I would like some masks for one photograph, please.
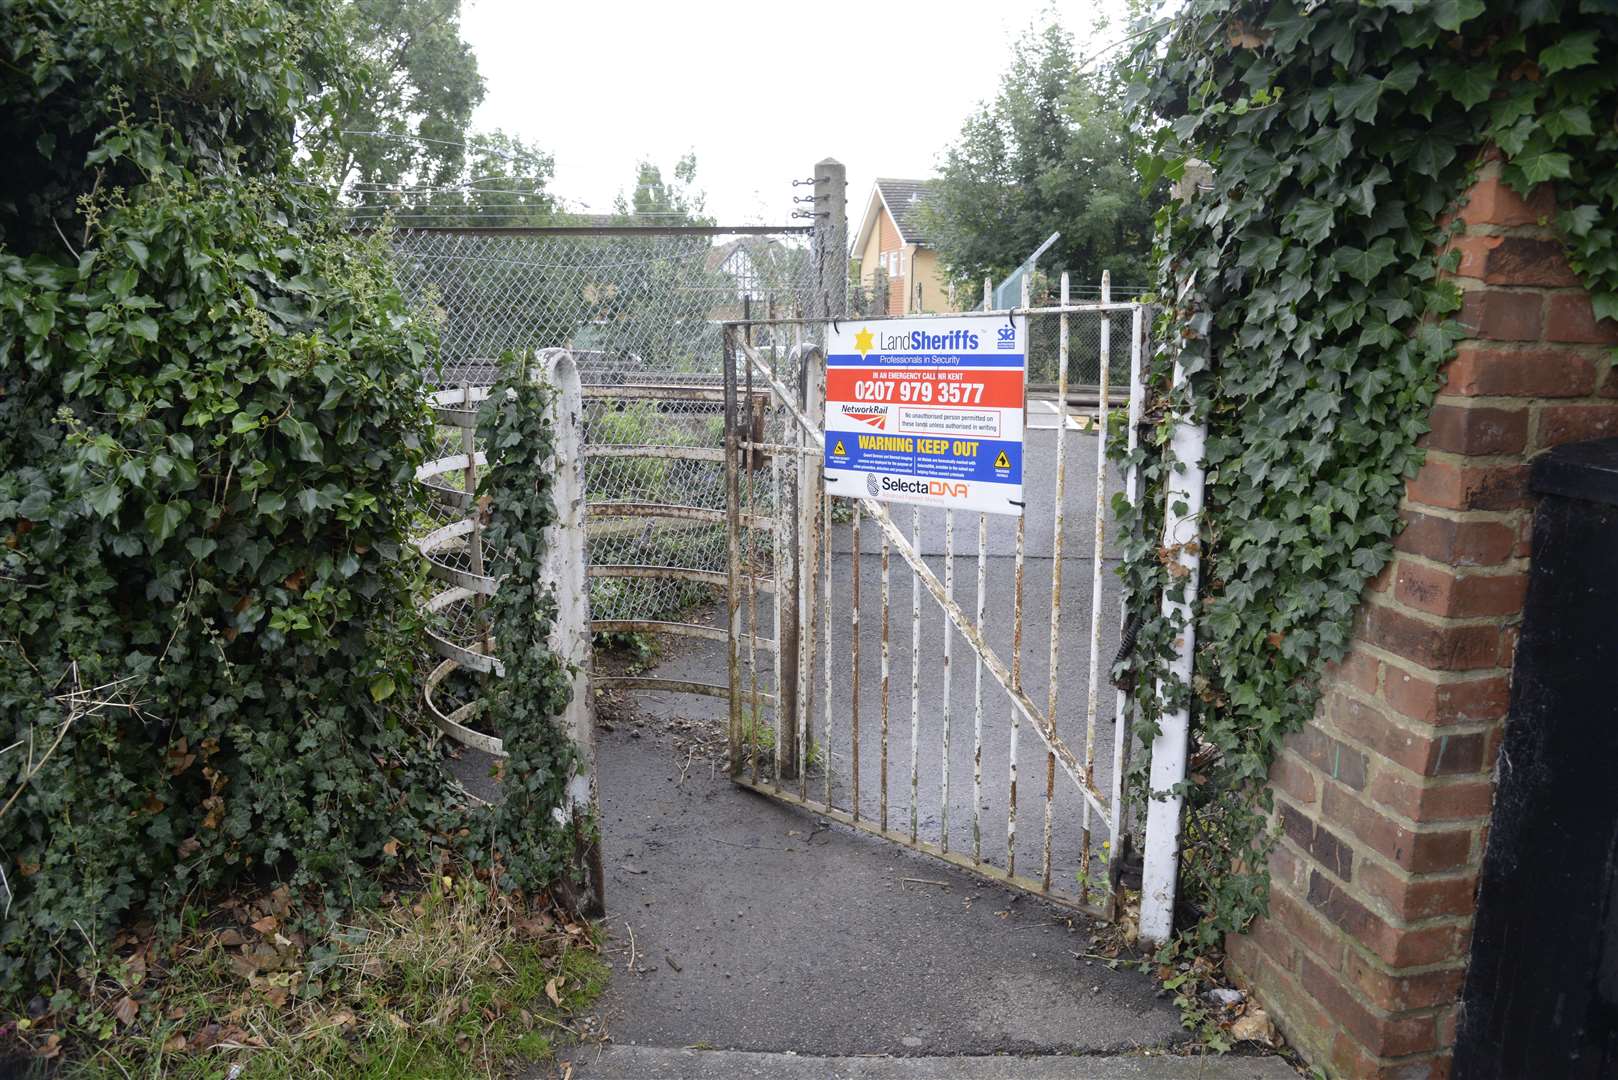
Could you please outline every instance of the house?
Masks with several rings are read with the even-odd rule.
[[[888,315],[947,312],[957,310],[950,287],[939,270],[937,252],[929,247],[923,234],[920,211],[932,182],[921,180],[878,178],[875,182],[851,250],[851,257],[857,261],[860,285],[866,290],[879,292],[885,282]]]

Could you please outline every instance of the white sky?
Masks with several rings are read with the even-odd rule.
[[[993,95],[1014,41],[1050,0],[925,0],[700,0],[684,3],[637,0],[464,0],[462,34],[476,52],[488,93],[473,120],[476,130],[499,128],[537,144],[556,158],[554,190],[573,211],[608,212],[615,196],[631,185],[640,158],[660,164],[667,179],[681,154],[696,152],[698,187],[707,193],[707,211],[723,224],[791,224],[793,178],[809,178],[814,162],[830,155],[848,166],[851,231],[857,225],[874,176],[925,177],[975,106]],[[1091,38],[1090,12],[1121,9],[1121,0],[1095,0],[1080,10],[1069,4],[1062,13],[1082,55],[1120,37],[1117,26]]]

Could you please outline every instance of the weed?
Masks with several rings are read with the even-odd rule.
[[[285,902],[281,889],[254,903],[228,902],[167,949],[152,939],[126,941],[123,954],[56,993],[43,1016],[4,1024],[37,1053],[66,1059],[72,1075],[101,1080],[137,1075],[201,1080],[229,1076],[429,1080],[502,1075],[518,1060],[546,1061],[578,1034],[566,1017],[589,1006],[604,988],[609,971],[592,927],[562,921],[473,877],[433,874],[418,892],[401,895],[355,922],[308,935],[283,925],[273,911]]]

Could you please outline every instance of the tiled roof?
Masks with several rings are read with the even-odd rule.
[[[889,210],[900,233],[907,244],[926,244],[918,211],[927,198],[934,181],[907,179],[877,178],[876,184],[883,200]]]

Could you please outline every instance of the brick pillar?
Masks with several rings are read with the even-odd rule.
[[[1308,1059],[1343,1077],[1441,1077],[1447,1075],[1493,793],[1493,771],[1508,706],[1510,669],[1526,584],[1531,520],[1526,461],[1551,445],[1618,434],[1618,323],[1595,320],[1553,230],[1554,192],[1544,185],[1525,201],[1500,182],[1498,161],[1488,162],[1460,214],[1458,283],[1466,291],[1461,320],[1468,328],[1431,414],[1425,465],[1406,486],[1396,558],[1368,587],[1359,607],[1351,653],[1325,673],[1322,702],[1312,723],[1289,740],[1271,775],[1281,839],[1273,858],[1271,914],[1247,936],[1228,939],[1230,964]]]

